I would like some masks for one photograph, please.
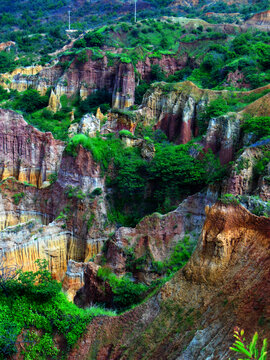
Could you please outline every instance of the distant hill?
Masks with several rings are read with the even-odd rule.
[[[34,1],[26,0],[13,0],[1,0],[0,5],[0,24],[1,28],[0,43],[11,41],[16,43],[16,50],[12,49],[15,57],[20,57],[20,66],[26,66],[31,65],[42,58],[42,64],[48,61],[48,54],[54,53],[87,30],[104,26],[109,24],[113,25],[123,21],[129,23],[134,22],[134,0],[38,0]],[[159,18],[163,16],[182,16],[190,18],[199,18],[213,24],[218,23],[233,23],[240,24],[255,14],[268,9],[270,0],[228,0],[224,1],[202,0],[137,0],[137,20]],[[74,32],[67,32],[69,25],[68,11],[71,11],[71,28]]]

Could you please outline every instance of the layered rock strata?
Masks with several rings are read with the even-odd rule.
[[[246,24],[251,25],[261,25],[270,27],[270,10],[266,10],[268,11],[261,12],[254,15],[246,21]]]
[[[83,256],[82,251],[82,247],[79,240],[74,238],[70,232],[61,228],[62,227],[52,223],[47,226],[42,226],[34,220],[30,220],[27,222],[11,226],[0,232],[0,250],[5,264],[10,265],[15,265],[25,271],[37,271],[37,264],[35,264],[35,260],[40,259],[46,259],[49,265],[49,269],[52,274],[52,276],[58,280],[62,280],[67,269],[67,262],[69,258],[80,260]]]
[[[35,259],[44,258],[49,260],[50,270],[57,279],[62,280],[66,271],[68,260],[87,261],[99,253],[108,233],[113,230],[106,223],[107,219],[104,186],[104,178],[101,173],[100,166],[95,163],[90,152],[80,146],[76,149],[77,153],[76,157],[63,153],[64,145],[61,141],[54,140],[51,133],[42,133],[26,123],[20,115],[8,110],[0,110],[0,158],[2,162],[2,178],[0,198],[0,205],[1,249],[5,252],[6,265],[14,262],[25,270],[33,270]],[[29,222],[34,221],[36,231],[27,232]],[[47,180],[50,174],[54,174],[54,183],[50,184]],[[51,222],[57,218],[62,221],[60,224]],[[93,190],[99,189],[97,194],[92,195]]]

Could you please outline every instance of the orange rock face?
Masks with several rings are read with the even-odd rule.
[[[16,45],[16,43],[12,41],[7,41],[9,42],[1,43],[0,44],[0,51],[2,51],[6,50],[6,49]]]

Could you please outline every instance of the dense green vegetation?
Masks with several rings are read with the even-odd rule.
[[[257,117],[247,116],[244,121],[242,125],[243,131],[247,134],[254,134],[258,140],[261,138],[270,136],[270,117]]]
[[[50,93],[50,88],[43,97],[37,90],[30,88],[22,92],[19,92],[15,90],[8,92],[0,86],[0,101],[2,101],[1,107],[15,110],[21,112],[29,123],[44,132],[50,131],[56,139],[67,140],[68,129],[71,123],[70,120],[70,112],[72,111],[72,107],[77,105],[78,101],[78,98],[68,99],[64,94],[61,98],[61,102],[62,106],[61,110],[54,113],[46,108],[48,105]],[[82,114],[79,110],[76,116],[81,116]]]
[[[150,163],[141,157],[139,148],[125,148],[121,140],[112,135],[108,136],[106,140],[100,137],[90,138],[85,135],[76,135],[71,139],[66,148],[66,152],[76,157],[76,148],[80,144],[87,149],[92,152],[94,160],[101,163],[103,170],[106,174],[107,185],[113,189],[112,201],[113,203],[112,212],[109,216],[109,219],[114,222],[120,222],[121,225],[133,225],[143,216],[147,213],[152,212],[157,210],[163,212],[169,211],[183,196],[202,188],[208,183],[219,180],[224,176],[224,172],[218,161],[210,151],[202,157],[195,157],[190,154],[194,151],[200,153],[200,147],[192,143],[184,145],[175,145],[166,141],[165,135],[161,136],[159,132],[148,132],[148,141],[153,141],[155,145],[156,151],[155,156]],[[109,164],[113,161],[114,165],[113,170],[109,169]],[[146,188],[150,190],[146,196]]]
[[[238,70],[242,72],[247,82],[254,88],[262,86],[269,83],[270,77],[269,67],[270,51],[270,45],[268,45],[270,35],[266,33],[256,32],[252,33],[243,33],[232,38],[223,45],[216,44],[209,47],[207,53],[203,59],[199,68],[194,70],[188,79],[205,88],[214,88],[221,89],[223,83],[229,73]]]
[[[18,272],[18,277],[14,279],[1,277],[0,289],[0,359],[5,360],[16,351],[15,344],[20,333],[20,342],[24,343],[25,350],[28,360],[45,359],[49,358],[55,359],[60,350],[57,348],[55,340],[56,335],[60,335],[65,344],[66,351],[70,350],[85,329],[87,325],[95,316],[104,315],[114,315],[114,313],[97,307],[93,307],[86,310],[79,309],[73,304],[68,301],[66,297],[60,290],[62,285],[51,278],[51,274],[47,269],[47,264],[45,260],[36,262],[39,268],[37,272]],[[62,350],[63,357],[65,355]]]
[[[127,309],[134,305],[139,303],[143,300],[150,288],[146,285],[141,283],[136,283],[130,279],[128,275],[121,277],[117,277],[109,268],[103,267],[99,269],[97,274],[100,278],[109,283],[113,293],[113,305],[117,310],[122,311]]]

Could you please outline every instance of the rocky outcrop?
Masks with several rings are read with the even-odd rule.
[[[34,85],[34,79],[36,78],[35,75],[42,73],[42,71],[43,67],[39,65],[37,66],[31,66],[23,68],[17,68],[13,71],[10,73],[1,74],[1,78],[0,82],[1,86],[2,86],[7,89],[15,89],[19,91],[23,91],[27,89],[29,87]],[[38,86],[37,88],[41,93],[43,95],[45,94],[47,89],[43,86]]]
[[[60,96],[55,94],[55,93],[52,89],[51,91],[49,100],[48,109],[54,113],[61,109],[61,107]]]
[[[74,298],[74,303],[80,307],[87,307],[97,303],[106,305],[108,307],[112,307],[113,303],[113,293],[111,287],[107,281],[105,281],[97,276],[98,272],[99,266],[92,262],[90,262],[84,265],[84,285],[76,294]]]
[[[248,83],[247,82],[244,75],[241,71],[237,69],[233,72],[231,72],[228,74],[225,82],[224,85],[231,86],[235,88],[239,88],[240,89],[245,88],[249,89],[250,88],[250,84]]]
[[[253,24],[259,25],[270,26],[270,10],[266,10],[268,11],[261,12],[254,15],[246,21],[246,24],[251,25],[255,25]]]
[[[84,283],[84,271],[86,264],[81,262],[79,263],[73,260],[69,260],[68,262],[67,269],[63,282],[62,289],[66,292],[68,297],[70,301],[73,301],[74,297],[75,296],[77,291],[83,287]]]
[[[232,95],[226,90],[220,91],[216,91],[205,89],[201,89],[188,80],[183,82],[174,84],[158,83],[153,84],[144,96],[141,108],[136,111],[137,122],[141,122],[145,125],[151,126],[155,129],[161,129],[167,136],[169,140],[178,143],[186,143],[198,135],[198,119],[200,114],[211,101],[220,97],[225,99]],[[231,114],[210,121],[205,141],[206,148],[212,148],[213,152],[220,151],[220,160],[224,163],[232,159],[232,151],[239,139],[239,124],[240,118],[244,113],[248,113],[252,115],[265,116],[269,116],[269,95],[268,93],[246,107],[243,111],[235,115]],[[246,92],[236,92],[236,96],[244,102],[246,97],[257,94],[263,93],[269,89],[269,84],[267,86]]]
[[[15,262],[26,270],[33,270],[35,259],[42,258],[48,259],[50,269],[57,279],[62,280],[66,270],[68,260],[88,261],[101,251],[102,246],[112,228],[105,224],[107,220],[104,187],[104,179],[101,173],[100,166],[95,163],[90,152],[79,146],[76,150],[78,156],[71,156],[64,152],[64,144],[60,141],[54,139],[51,133],[42,133],[25,122],[21,115],[8,110],[0,110],[0,156],[2,169],[1,173],[0,212],[0,227],[1,249],[5,252],[7,264]],[[34,222],[33,229],[28,228],[30,222]],[[51,183],[47,181],[52,173]],[[98,188],[97,193],[92,192]]]
[[[51,133],[42,133],[25,122],[22,116],[12,111],[8,110],[0,109],[0,179],[3,180],[11,176],[22,182],[25,181],[36,186],[41,187],[44,182],[48,181],[50,175],[58,172],[64,145],[62,142],[54,139]]]
[[[203,140],[205,152],[210,148],[214,153],[219,155],[220,160],[221,164],[227,164],[228,162],[233,160],[234,154],[236,150],[239,146],[240,134],[240,126],[241,116],[236,113],[229,113],[216,118],[212,118],[209,123],[208,128]]]
[[[12,41],[7,41],[9,42],[0,43],[0,51],[8,51],[12,48],[10,47],[15,47],[16,43]]]
[[[233,167],[229,178],[224,185],[223,190],[224,193],[230,193],[236,195],[243,195],[252,194],[259,195],[266,201],[270,201],[270,188],[269,184],[267,180],[270,174],[269,170],[269,166],[266,166],[266,174],[259,175],[256,166],[261,159],[265,157],[264,153],[270,149],[269,141],[262,141],[245,149],[243,153],[239,156],[235,163]]]
[[[218,195],[216,191],[210,189],[205,193],[199,193],[189,197],[181,203],[177,209],[165,215],[157,213],[144,217],[135,228],[130,228],[122,227],[117,230],[113,238],[107,242],[106,263],[115,272],[120,275],[126,271],[126,263],[130,249],[134,255],[135,259],[146,256],[145,266],[138,271],[135,270],[134,275],[146,282],[154,276],[150,269],[152,261],[163,261],[169,258],[175,246],[188,237],[190,243],[195,245],[200,233],[205,217],[204,210],[205,206],[213,204],[217,199]]]
[[[134,104],[135,86],[135,77],[134,68],[132,64],[126,64],[120,63],[117,72],[115,79],[114,87],[112,97],[112,108],[118,108],[122,109],[130,107]]]
[[[236,325],[246,330],[245,335],[248,340],[256,330],[269,339],[270,332],[266,322],[258,319],[266,319],[269,306],[269,274],[270,259],[269,255],[270,219],[253,215],[240,206],[226,205],[218,203],[211,208],[207,208],[207,216],[198,246],[186,267],[178,272],[172,280],[166,283],[156,295],[140,306],[120,316],[113,318],[97,318],[88,326],[88,330],[79,342],[77,347],[69,355],[69,360],[94,358],[98,360],[103,359],[138,359],[142,358],[155,359],[201,360],[203,359],[224,360],[231,356],[229,348],[233,341],[233,329]]]
[[[133,135],[136,127],[136,122],[134,118],[128,113],[121,111],[114,110],[113,112],[109,112],[108,115],[107,121],[105,123],[101,128],[101,134],[106,134],[114,132],[118,132],[121,130],[125,129],[129,131],[130,131]]]
[[[97,131],[100,131],[100,120],[92,114],[85,114],[82,118],[79,123],[75,123],[73,124],[69,127],[68,132],[69,137],[71,137],[75,135],[76,134],[82,133],[87,135],[91,137],[93,137],[96,135]]]
[[[211,100],[227,93],[220,91],[202,90],[190,81],[185,81],[185,82],[174,84],[159,83],[152,85],[150,90],[144,96],[141,109],[137,111],[137,115],[138,121],[142,121],[147,125],[152,125],[151,120],[155,120],[154,129],[160,129],[164,131],[170,141],[173,141],[177,143],[185,143],[189,141],[198,134],[197,119],[198,115]]]
[[[57,181],[63,188],[68,186],[77,187],[84,193],[91,192],[96,188],[104,189],[104,179],[101,175],[100,165],[94,162],[93,158],[90,152],[85,150],[80,144],[77,149],[77,155],[76,157],[66,154],[62,159],[61,165],[59,170],[58,177]]]

